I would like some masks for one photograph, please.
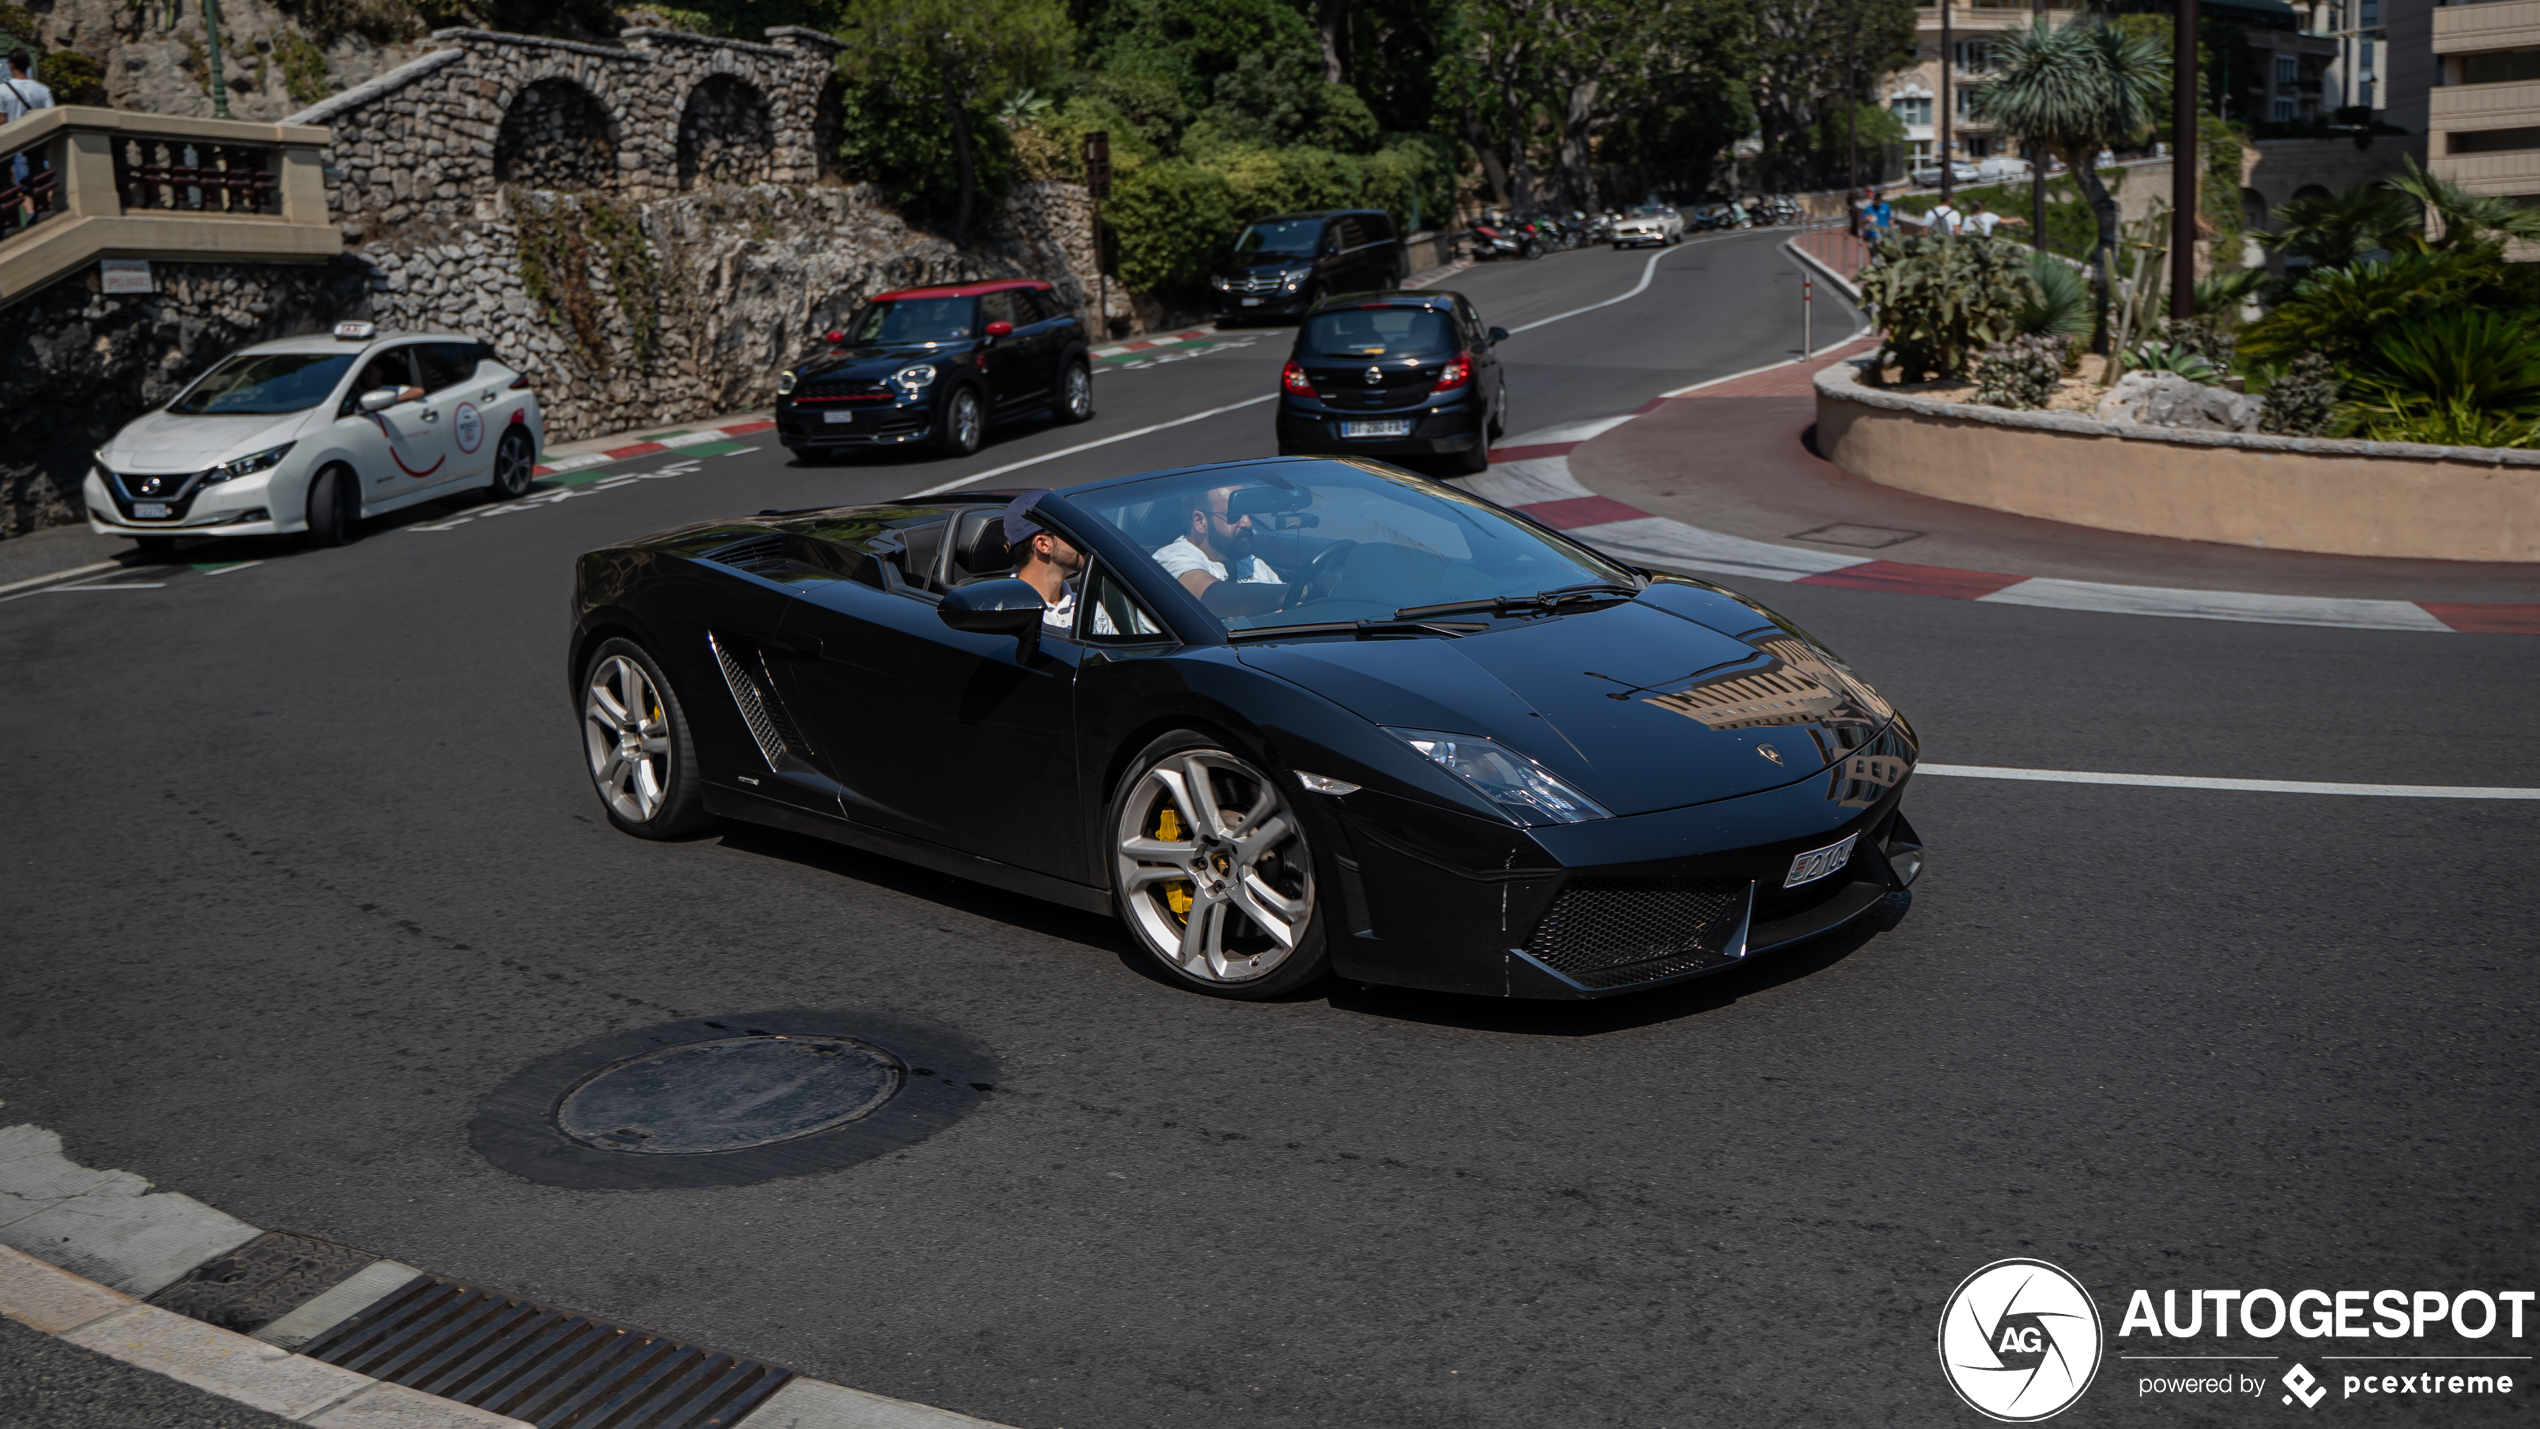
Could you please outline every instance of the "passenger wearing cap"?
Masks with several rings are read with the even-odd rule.
[[[1067,634],[1074,630],[1077,596],[1076,579],[1081,576],[1085,563],[1082,553],[1067,540],[1033,520],[1032,509],[1050,490],[1037,488],[1014,499],[1002,514],[1003,534],[1015,563],[1014,577],[1031,585],[1044,601],[1043,626],[1052,633]]]

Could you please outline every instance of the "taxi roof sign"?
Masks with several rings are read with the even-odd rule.
[[[343,341],[367,341],[374,337],[377,331],[375,324],[363,321],[346,321],[336,324],[333,333],[335,339]]]

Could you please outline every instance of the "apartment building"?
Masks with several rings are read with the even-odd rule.
[[[2403,49],[2418,20],[2425,23],[2431,85],[2425,92],[2429,163],[2432,172],[2472,191],[2540,202],[2540,0],[2494,0],[2427,6],[2423,0],[2381,0],[2392,10],[2392,44]]]

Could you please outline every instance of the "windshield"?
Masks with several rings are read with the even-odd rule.
[[[279,415],[308,410],[327,399],[354,358],[350,353],[281,353],[231,356],[168,406],[171,412],[186,415]]]
[[[1664,207],[1658,206],[1641,206],[1632,211],[1632,217],[1644,217],[1659,218],[1665,216],[1671,211]]]
[[[975,297],[933,297],[869,303],[860,310],[849,330],[850,345],[934,344],[969,340],[975,333]]]
[[[1235,250],[1238,255],[1284,256],[1310,257],[1314,254],[1322,225],[1320,219],[1289,219],[1260,222],[1248,226],[1239,238]]]
[[[1371,306],[1323,312],[1310,318],[1303,326],[1297,350],[1303,355],[1323,357],[1379,357],[1389,354],[1435,354],[1453,351],[1456,347],[1452,326],[1446,314],[1431,308],[1406,306]]]
[[[1330,460],[1174,474],[1070,497],[1073,502],[1111,522],[1189,589],[1232,631],[1397,618],[1397,612],[1446,603],[1491,601],[1590,585],[1640,586],[1630,571],[1449,487],[1370,463]]]

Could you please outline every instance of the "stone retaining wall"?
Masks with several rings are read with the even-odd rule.
[[[1971,406],[1865,386],[1854,364],[1841,362],[1816,377],[1818,450],[1853,476],[1947,500],[2084,526],[2172,538],[2335,554],[2540,563],[2540,452],[2169,430],[2100,420],[2074,412],[2016,411]]]

